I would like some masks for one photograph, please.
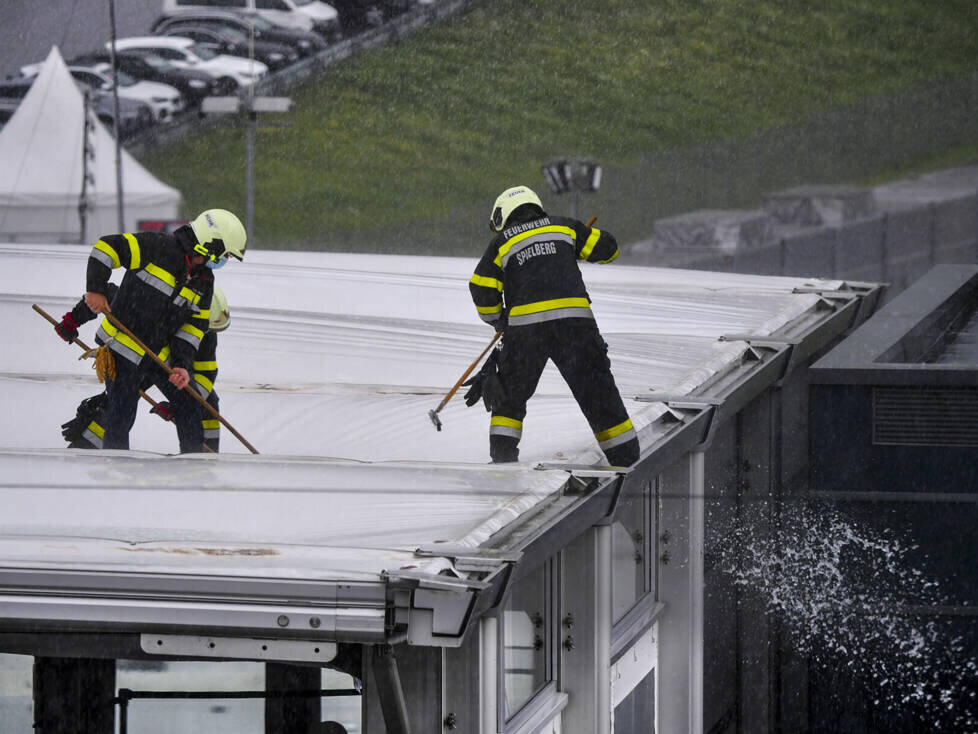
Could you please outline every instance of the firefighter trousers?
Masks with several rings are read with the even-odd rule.
[[[170,401],[170,407],[177,430],[181,453],[201,452],[203,444],[203,429],[201,423],[201,406],[184,390],[177,390],[167,382],[165,373],[154,365],[147,368],[133,363],[126,359],[117,357],[115,361],[116,378],[106,380],[106,391],[107,401],[104,414],[104,424],[103,449],[129,449],[129,432],[134,424],[140,398],[139,391],[148,368],[157,386],[166,385],[173,389],[167,396]]]
[[[541,375],[548,361],[552,360],[573,394],[609,463],[618,466],[628,466],[638,460],[640,451],[638,440],[612,374],[606,344],[593,320],[582,318],[567,318],[507,328],[498,362],[499,393],[492,396],[492,415],[490,429],[490,454],[493,462],[509,462],[518,460],[522,426],[528,400],[535,392]]]

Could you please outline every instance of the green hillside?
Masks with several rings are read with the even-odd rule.
[[[930,80],[958,79],[978,72],[978,4],[973,0],[606,0],[592,4],[557,0],[478,0],[449,21],[386,48],[365,52],[332,67],[327,73],[290,91],[295,103],[286,127],[265,129],[257,135],[255,228],[258,241],[300,247],[349,232],[399,227],[488,206],[500,189],[521,181],[545,190],[539,164],[557,155],[586,154],[609,166],[629,166],[645,153],[748,137],[755,131],[802,121],[813,113],[870,97],[898,93]],[[230,126],[209,131],[144,155],[144,163],[157,175],[183,192],[188,214],[212,205],[244,211],[244,148],[242,131]],[[486,233],[482,220],[471,224],[480,237]]]

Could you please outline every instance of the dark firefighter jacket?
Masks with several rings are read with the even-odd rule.
[[[618,244],[612,235],[570,218],[546,215],[538,216],[529,220],[513,222],[493,238],[470,280],[470,292],[480,317],[490,325],[498,325],[505,310],[507,325],[511,327],[563,318],[593,318],[590,308],[590,301],[577,263],[577,259],[603,263],[613,261],[619,254]]]
[[[192,370],[194,358],[209,327],[209,312],[213,290],[213,276],[205,266],[191,269],[186,247],[173,235],[156,232],[140,232],[105,236],[96,243],[89,257],[87,271],[87,290],[105,294],[112,269],[124,267],[127,271],[111,304],[112,314],[162,359],[168,359],[172,366]],[[145,354],[140,347],[106,318],[97,332],[96,342],[108,345],[115,355],[138,364]]]

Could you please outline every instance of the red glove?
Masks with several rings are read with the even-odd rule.
[[[173,421],[173,417],[170,411],[168,402],[164,401],[158,403],[150,409],[150,413],[157,415],[166,421],[171,422]]]
[[[54,326],[56,333],[66,342],[71,343],[79,336],[78,325],[72,317],[70,311],[63,316],[62,321]]]

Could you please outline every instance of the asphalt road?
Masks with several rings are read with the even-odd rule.
[[[162,0],[52,0],[39,2],[35,0],[0,0],[0,78],[18,74],[21,66],[44,60],[54,45],[58,46],[65,59],[100,48],[110,39],[110,3],[115,3],[117,37],[146,34],[159,12]]]

